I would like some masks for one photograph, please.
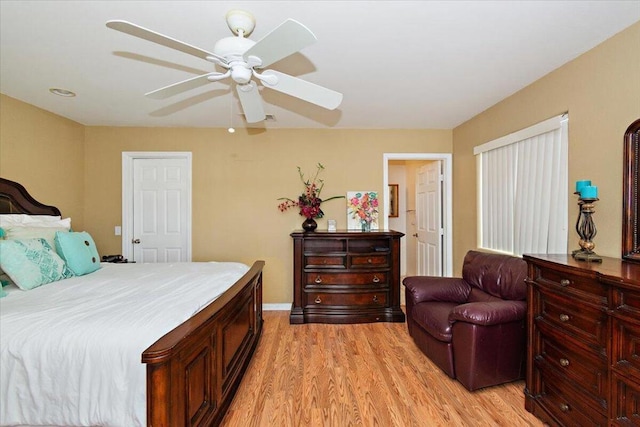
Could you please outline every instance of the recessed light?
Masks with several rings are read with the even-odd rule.
[[[235,129],[233,127],[229,127],[228,130],[229,133],[235,133]]]
[[[60,96],[67,97],[74,97],[77,95],[73,92],[68,90],[57,88],[50,88],[49,91],[53,94]]]

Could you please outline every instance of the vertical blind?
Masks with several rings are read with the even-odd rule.
[[[517,255],[525,253],[567,253],[568,193],[568,115],[564,114],[545,121],[530,127],[474,148],[478,167],[478,187],[479,247]]]

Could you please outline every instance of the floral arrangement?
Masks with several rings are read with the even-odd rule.
[[[300,167],[298,167],[298,172],[301,180],[305,187],[305,191],[299,196],[297,200],[293,200],[288,198],[280,198],[277,200],[285,200],[277,206],[282,213],[291,208],[299,208],[299,214],[309,219],[317,218],[321,218],[325,215],[320,207],[323,202],[339,198],[344,198],[344,196],[334,196],[324,200],[319,197],[324,186],[324,181],[318,177],[320,172],[324,170],[324,166],[318,163],[316,172],[312,179],[305,179],[304,175]]]
[[[349,194],[348,203],[348,212],[352,219],[358,221],[362,224],[363,231],[367,231],[371,228],[371,223],[377,221],[379,203],[376,192],[370,191],[372,192],[357,192]]]

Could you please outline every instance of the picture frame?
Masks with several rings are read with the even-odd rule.
[[[378,219],[379,211],[379,204],[378,193],[375,191],[348,191],[346,199],[347,203],[347,229],[352,230],[370,231],[379,229]]]
[[[393,218],[397,218],[399,215],[399,210],[398,206],[399,198],[399,184],[388,184],[389,189],[388,193],[389,201],[389,208],[388,217]]]

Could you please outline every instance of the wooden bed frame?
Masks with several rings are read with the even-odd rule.
[[[142,363],[147,364],[147,426],[152,427],[168,427],[215,426],[220,424],[232,400],[254,352],[262,331],[262,271],[265,261],[256,261],[247,273],[222,295],[194,316],[163,336],[142,353]],[[46,215],[60,215],[60,211],[55,207],[39,203],[18,183],[0,177],[0,213],[20,213]]]

